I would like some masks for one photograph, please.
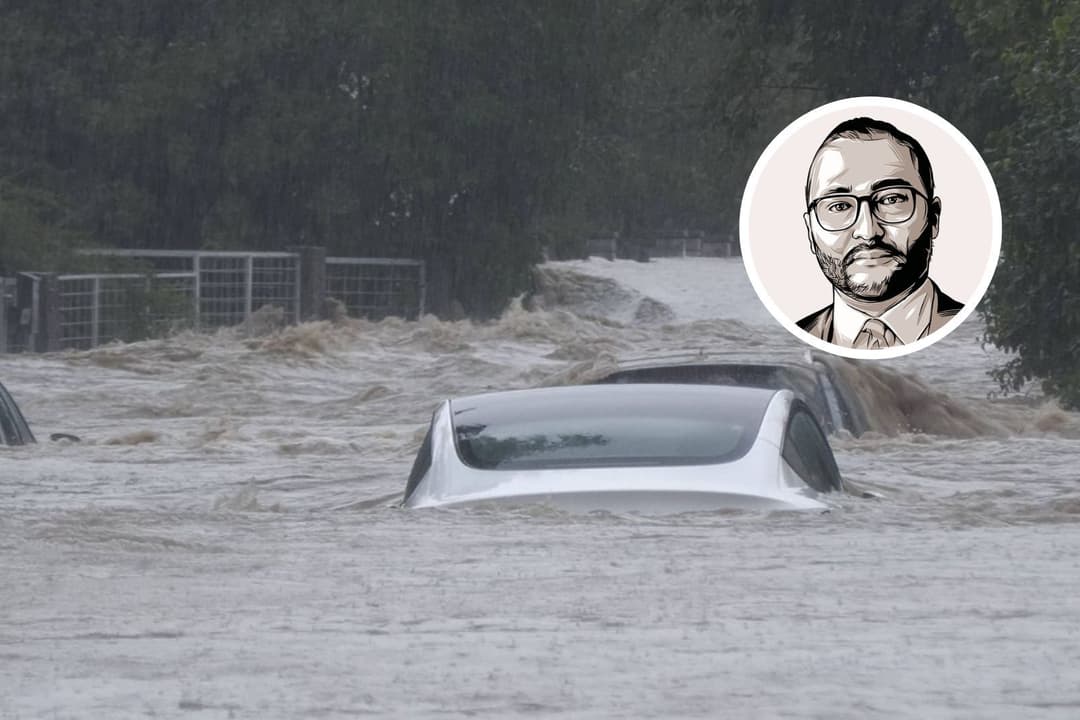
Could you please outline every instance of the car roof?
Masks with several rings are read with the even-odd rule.
[[[597,379],[597,383],[666,383],[709,384],[764,387],[778,389],[792,382],[798,382],[814,385],[817,381],[817,371],[811,366],[780,362],[712,362],[708,363],[691,363],[638,365],[631,367],[620,367]]]
[[[704,350],[676,351],[664,353],[653,353],[620,357],[616,361],[616,371],[622,371],[662,367],[697,366],[743,366],[808,368],[816,356],[808,352],[804,358],[798,360],[794,358],[770,358],[766,360],[760,360],[744,358],[734,358],[727,352]]]
[[[779,390],[774,389],[729,385],[712,385],[665,383],[636,383],[632,384],[601,384],[546,387],[472,395],[451,399],[455,414],[467,408],[475,408],[490,412],[520,412],[531,407],[571,412],[587,402],[590,406],[605,405],[614,409],[631,407],[636,409],[660,412],[675,412],[681,407],[689,409],[709,405],[735,412],[742,410],[754,414],[762,412]]]
[[[857,436],[867,429],[866,415],[859,397],[835,370],[835,358],[814,354],[808,356],[805,364],[780,360],[764,362],[742,361],[704,361],[694,356],[687,361],[670,362],[665,358],[619,363],[618,367],[595,378],[592,382],[617,384],[664,383],[716,385],[729,385],[792,390],[806,402],[827,432],[845,429]]]

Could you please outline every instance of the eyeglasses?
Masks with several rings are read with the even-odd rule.
[[[879,190],[869,195],[860,196],[847,194],[841,195],[830,195],[814,200],[809,206],[820,224],[825,230],[834,232],[848,229],[857,222],[859,208],[863,200],[867,200],[871,212],[880,222],[892,224],[905,222],[913,216],[916,205],[916,196],[919,195],[928,200],[924,194],[910,186],[894,186]]]

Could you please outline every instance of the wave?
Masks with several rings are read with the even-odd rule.
[[[733,317],[744,303],[732,278],[722,281],[731,298],[714,300],[717,317],[702,318],[702,304],[678,305],[679,294],[660,282],[675,282],[696,264],[660,264],[657,278],[647,275],[653,268],[635,262],[621,278],[618,263],[547,264],[536,269],[532,294],[512,301],[501,315],[491,321],[441,320],[428,314],[413,322],[391,317],[377,322],[335,314],[333,319],[288,325],[280,308],[262,307],[243,325],[206,334],[187,332],[162,340],[111,346],[61,355],[66,363],[95,366],[162,378],[154,393],[132,400],[110,417],[187,418],[231,412],[253,415],[298,390],[297,382],[313,386],[315,416],[328,419],[357,406],[379,403],[411,419],[418,407],[427,408],[442,396],[525,386],[591,383],[616,369],[621,360],[695,353],[732,362],[802,362],[807,348],[770,320],[754,322],[752,312]],[[1041,433],[1080,436],[1078,416],[1048,403],[1023,403],[959,396],[956,391],[882,364],[821,356],[863,411],[865,430],[872,436],[922,435],[959,438]],[[282,376],[284,366],[350,372],[348,391],[326,388],[318,374]],[[944,353],[930,365],[931,377],[965,374],[971,387],[979,387]],[[140,444],[159,440],[153,430],[107,440],[112,444]],[[203,441],[214,442],[231,433],[209,429]]]

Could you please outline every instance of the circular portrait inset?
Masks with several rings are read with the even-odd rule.
[[[1000,204],[990,173],[976,149],[956,128],[937,115],[912,103],[881,97],[859,97],[826,104],[795,120],[770,143],[753,169],[741,203],[740,236],[743,259],[754,289],[773,316],[798,338],[823,351],[854,358],[891,358],[926,348],[959,326],[974,310],[990,282],[997,264],[1001,237]]]

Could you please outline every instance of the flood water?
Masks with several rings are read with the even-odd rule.
[[[0,356],[0,378],[21,405],[41,443],[0,452],[0,718],[181,718],[510,717],[1078,717],[1080,703],[1080,417],[1045,402],[1034,392],[1002,399],[985,373],[1004,357],[980,344],[977,318],[916,357],[849,369],[872,409],[873,432],[833,439],[842,473],[857,492],[835,498],[830,513],[704,513],[670,517],[568,515],[545,509],[404,510],[394,507],[434,406],[448,395],[587,380],[619,359],[701,352],[748,359],[799,359],[805,348],[774,323],[754,296],[738,259],[661,259],[648,263],[594,260],[544,266],[536,301],[487,324],[436,321],[313,323],[273,331],[260,325],[69,354]],[[46,442],[53,431],[78,434],[83,442]]]

